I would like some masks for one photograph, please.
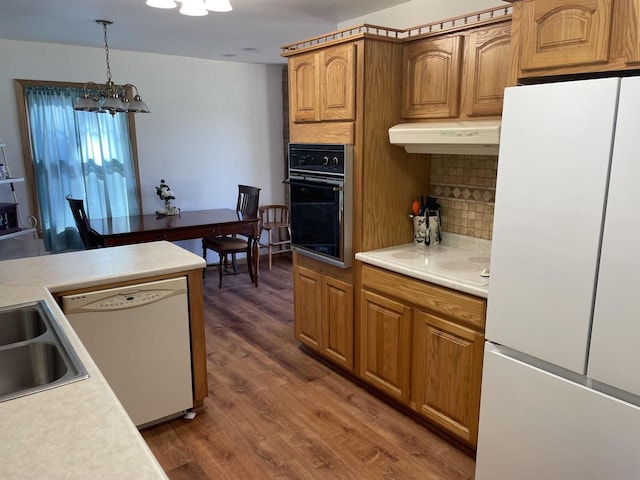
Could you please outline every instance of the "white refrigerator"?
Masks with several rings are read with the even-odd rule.
[[[527,479],[537,480],[640,479],[640,280],[640,98],[640,77],[598,79],[515,87],[506,89],[500,146],[489,289],[476,470],[476,480]]]

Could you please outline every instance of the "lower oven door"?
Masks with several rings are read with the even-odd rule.
[[[315,180],[290,178],[288,182],[290,186],[292,242],[293,247],[304,254],[309,254],[325,261],[344,267],[345,263],[344,208],[344,182],[340,180]]]

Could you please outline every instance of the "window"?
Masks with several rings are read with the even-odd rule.
[[[89,218],[116,217],[140,213],[140,198],[133,125],[133,115],[120,114],[112,115],[73,111],[73,104],[80,94],[81,89],[78,85],[18,80],[16,84],[21,113],[21,126],[26,163],[25,168],[28,185],[32,193],[32,206],[37,205],[39,223],[46,249],[54,252],[83,248],[66,197],[68,195],[85,200],[85,209]]]

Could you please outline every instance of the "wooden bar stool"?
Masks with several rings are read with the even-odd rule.
[[[291,235],[290,212],[286,205],[266,205],[259,207],[259,212],[261,228],[261,233],[267,230],[267,243],[259,246],[267,248],[268,256],[268,269],[271,270],[272,264],[272,256],[277,254],[291,251]],[[274,232],[276,234],[274,240]]]

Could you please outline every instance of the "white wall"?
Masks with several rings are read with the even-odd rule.
[[[338,24],[338,29],[343,29],[355,25],[366,23],[393,28],[404,29],[457,16],[495,7],[509,5],[501,0],[412,0],[408,2],[363,16],[354,18]]]
[[[283,165],[281,66],[237,63],[134,52],[110,50],[112,76],[115,83],[135,83],[152,113],[135,115],[143,207],[144,213],[151,213],[162,206],[154,188],[163,177],[176,194],[175,205],[184,210],[192,210],[223,207],[235,208],[238,183],[260,186],[262,204],[284,202]],[[13,177],[24,175],[13,79],[20,79],[81,82],[106,80],[104,49],[16,41],[0,40],[0,136],[7,145],[6,151]],[[19,201],[23,209],[23,216],[30,214],[24,188],[18,187]],[[12,201],[3,190],[10,190],[0,187],[0,202]]]

